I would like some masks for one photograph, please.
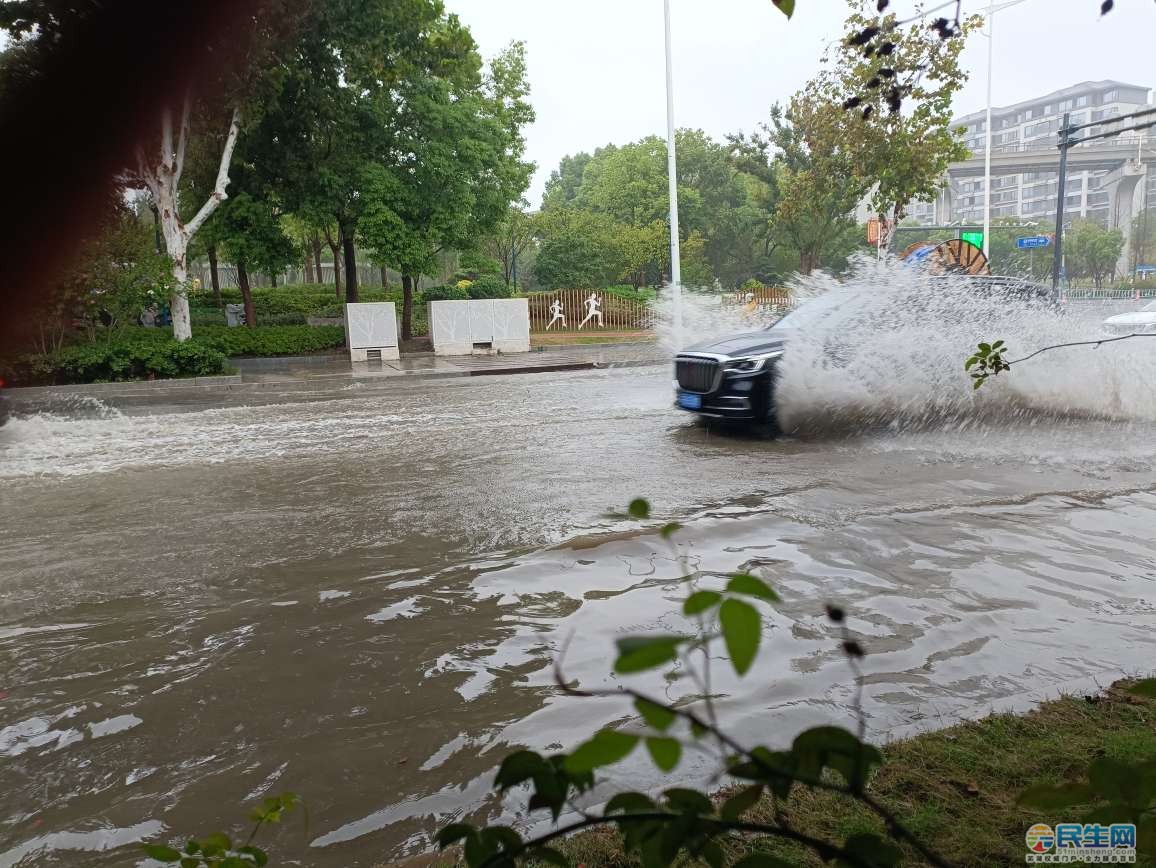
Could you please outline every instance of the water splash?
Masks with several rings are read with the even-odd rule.
[[[843,298],[802,321],[780,366],[779,421],[788,430],[815,432],[883,424],[899,427],[915,427],[965,419],[1082,415],[1124,420],[1156,420],[1156,342],[1139,341],[1055,350],[1014,367],[976,391],[962,365],[980,340],[1005,340],[1010,361],[1049,345],[1104,337],[1100,324],[1107,312],[1094,305],[1068,305],[1059,310],[1010,303],[1005,299],[979,294],[967,277],[928,279],[926,273],[892,259],[859,256],[841,279],[820,272],[795,278],[790,288],[798,304],[836,292]],[[775,320],[774,314],[746,315],[741,307],[723,305],[717,295],[684,292],[682,345],[729,333],[753,330]],[[670,301],[666,299],[656,306],[659,336],[664,346],[675,347]]]

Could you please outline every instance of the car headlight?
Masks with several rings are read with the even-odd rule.
[[[727,372],[739,374],[748,374],[760,372],[770,362],[782,356],[782,350],[776,352],[734,359],[725,362],[724,368]]]

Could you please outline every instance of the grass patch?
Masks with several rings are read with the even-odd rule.
[[[1053,825],[1077,819],[1077,811],[1044,811],[1020,808],[1016,798],[1031,785],[1079,781],[1092,761],[1106,755],[1129,763],[1156,759],[1156,703],[1120,692],[1119,685],[1094,698],[1069,697],[1046,703],[1025,715],[1000,714],[896,742],[883,748],[885,761],[868,786],[869,793],[893,812],[928,845],[954,865],[975,868],[1024,863],[1026,829],[1036,821]],[[782,808],[795,829],[837,843],[856,832],[884,832],[879,819],[856,802],[837,794],[796,789]],[[623,853],[620,837],[611,829],[598,828],[569,838],[557,845],[577,866],[615,868],[640,864]],[[821,866],[823,861],[796,846],[763,840],[759,848],[801,866]],[[765,799],[743,818],[765,823],[773,817],[773,806]],[[753,851],[748,843],[734,839],[727,847],[731,863]],[[926,864],[912,849],[904,847],[904,866]],[[447,866],[461,864],[448,855],[421,864]],[[1140,856],[1137,865],[1153,864]]]
[[[645,343],[652,343],[655,338],[652,332],[628,331],[630,332],[578,333],[567,333],[567,332],[531,334],[531,346],[552,346],[575,345],[630,342]]]

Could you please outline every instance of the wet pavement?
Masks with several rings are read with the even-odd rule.
[[[612,641],[620,634],[686,628],[678,608],[689,587],[678,560],[685,556],[700,586],[740,566],[766,577],[784,598],[764,624],[764,652],[747,679],[715,678],[723,717],[743,739],[780,743],[816,721],[848,723],[854,686],[822,611],[825,600],[839,600],[868,651],[866,710],[871,737],[884,739],[1150,668],[1156,646],[1156,427],[1152,422],[1019,414],[895,428],[848,426],[777,441],[708,431],[670,407],[668,371],[635,369],[397,383],[381,393],[350,388],[299,395],[188,397],[151,403],[70,399],[0,430],[0,769],[0,864],[114,865],[135,862],[134,840],[241,828],[249,801],[290,788],[309,802],[308,828],[299,815],[265,839],[278,858],[319,866],[369,866],[426,848],[428,832],[452,818],[519,810],[489,795],[493,767],[512,747],[568,748],[599,726],[629,718],[625,704],[559,696],[550,666],[569,637],[564,674],[585,686],[611,686]],[[604,516],[640,494],[654,503],[655,521],[639,524]],[[619,770],[638,789],[655,782],[644,762]],[[656,529],[671,518],[685,523],[673,551]],[[642,681],[674,698],[695,691],[690,683]]]

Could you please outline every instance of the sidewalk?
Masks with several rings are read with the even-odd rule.
[[[640,342],[535,348],[528,353],[485,356],[436,357],[431,353],[409,354],[398,360],[353,364],[346,354],[291,357],[237,358],[229,362],[239,373],[230,376],[17,388],[7,390],[6,394],[16,401],[33,400],[59,394],[122,397],[179,393],[183,395],[271,391],[322,391],[352,385],[377,388],[417,380],[490,375],[525,374],[590,369],[603,369],[666,364],[669,356],[656,342]]]

